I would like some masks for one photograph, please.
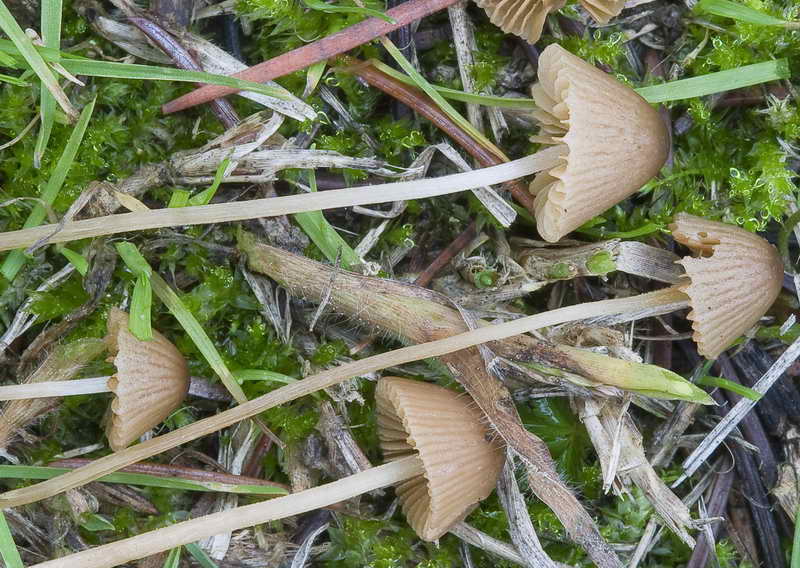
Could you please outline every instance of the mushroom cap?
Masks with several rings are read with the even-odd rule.
[[[493,24],[501,28],[504,32],[514,34],[533,44],[540,39],[546,16],[551,12],[559,9],[564,6],[566,0],[476,0],[477,4],[486,12]],[[606,23],[613,17],[619,14],[624,6],[624,0],[580,0],[583,6],[598,23]]]
[[[114,394],[106,434],[111,448],[116,451],[124,448],[150,429],[159,424],[179,406],[187,394],[189,385],[189,371],[185,359],[173,344],[154,329],[152,341],[138,340],[128,329],[128,313],[113,307],[108,316],[108,332],[105,339],[117,370],[108,383],[110,389]]]
[[[783,264],[777,249],[762,238],[742,228],[705,219],[680,212],[669,226],[676,241],[699,253],[699,257],[685,257],[677,262],[684,267],[688,282],[678,285],[688,296],[691,309],[688,315],[694,331],[693,338],[700,354],[710,359],[716,358],[736,339],[758,322],[776,299],[781,289],[783,280]]]
[[[493,490],[504,463],[505,453],[501,442],[491,439],[483,416],[469,397],[438,386],[397,377],[385,377],[379,381],[376,392],[379,434],[385,457],[390,460],[399,459],[415,452],[423,463],[424,475],[410,479],[398,485],[396,491],[409,524],[423,540],[432,541],[446,533],[453,524],[464,519],[471,510]]]
[[[563,150],[562,163],[538,175],[529,186],[533,194],[538,233],[547,241],[555,242],[568,233],[637,191],[658,172],[668,157],[669,134],[658,112],[630,88],[555,44],[551,44],[543,51],[539,61],[538,82],[531,88],[537,107],[533,114],[542,127],[533,141],[558,146]]]

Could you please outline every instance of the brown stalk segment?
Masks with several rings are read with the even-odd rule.
[[[235,77],[256,82],[262,82],[274,79],[343,53],[413,22],[450,6],[458,0],[411,0],[386,11],[386,15],[393,20],[393,24],[380,18],[369,18],[313,43],[301,47],[249,68],[233,75]],[[207,85],[163,105],[162,110],[166,115],[201,103],[237,92],[238,89],[221,86]]]

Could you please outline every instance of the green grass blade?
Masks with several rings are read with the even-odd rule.
[[[202,568],[218,568],[217,564],[195,543],[189,543],[184,546],[187,550]]]
[[[231,493],[250,495],[284,495],[288,492],[280,487],[261,485],[237,484],[230,484],[206,481],[189,480],[172,477],[163,477],[140,473],[129,473],[117,472],[98,478],[101,482],[188,491]],[[50,479],[72,470],[67,468],[44,466],[28,466],[0,465],[0,477],[7,479],[42,480]]]
[[[762,395],[756,391],[743,385],[723,378],[705,375],[697,379],[696,384],[726,389],[750,400],[758,401]]]
[[[68,248],[62,247],[59,252],[72,264],[73,264],[81,276],[85,276],[88,272],[89,264],[86,258],[82,255]]]
[[[303,230],[326,257],[329,261],[334,262],[339,258],[342,268],[348,270],[363,263],[362,259],[328,222],[321,211],[314,211],[295,214],[294,218]],[[312,191],[316,191],[316,180],[314,172],[310,170],[310,184]]]
[[[303,0],[303,3],[311,9],[327,13],[349,13],[358,14],[367,17],[374,17],[385,21],[391,24],[395,24],[395,20],[383,12],[368,8],[357,6],[343,6],[326,3],[320,0]]]
[[[6,568],[25,568],[14,541],[6,520],[4,514],[0,510],[0,553]]]
[[[776,26],[797,27],[798,23],[794,22],[790,22],[770,15],[740,3],[727,0],[702,0],[694,7],[697,11],[733,19],[739,21],[758,25],[771,26]]]
[[[181,554],[182,548],[180,546],[171,550],[162,568],[179,568],[180,564]]]
[[[791,561],[790,568],[800,568],[800,508],[798,508],[795,519],[795,526],[792,546]]]
[[[511,98],[505,97],[475,94],[449,88],[434,84],[430,86],[445,98],[462,102],[480,104],[486,106],[527,110],[536,109],[535,100],[528,98]],[[418,84],[407,75],[377,60],[370,60],[369,63],[382,72],[406,84],[413,86]]]
[[[50,205],[54,202],[74,161],[95,107],[96,99],[85,106],[69,138],[62,154],[40,196],[41,200]],[[24,252],[20,250],[15,250],[8,255],[0,268],[0,273],[9,281],[13,280],[20,269],[26,262]],[[40,204],[36,204],[22,228],[30,228],[40,225],[46,216],[45,208]]]
[[[207,205],[212,200],[218,189],[223,179],[225,171],[230,163],[230,159],[226,157],[219,165],[217,169],[211,186],[188,199],[188,205],[193,206]]]
[[[4,74],[0,74],[0,82],[2,82],[16,86],[20,86],[25,87],[29,86],[28,82],[20,78]]]
[[[153,272],[151,279],[151,285],[154,293],[167,307],[180,324],[211,367],[237,402],[242,403],[247,401],[248,399],[212,342],[200,324],[172,289],[157,273]]]
[[[657,103],[698,97],[777,80],[790,78],[790,72],[788,60],[784,59],[777,60],[748,65],[737,68],[642,88],[635,90],[650,103]]]
[[[34,167],[39,168],[41,163],[41,159],[47,146],[52,130],[55,119],[57,102],[43,83],[40,89],[40,109],[41,123],[34,151]],[[62,0],[43,0],[41,7],[41,28],[43,42],[45,46],[55,49],[60,49],[62,9]]]
[[[68,99],[58,83],[57,79],[38,52],[31,40],[24,32],[16,21],[4,2],[0,0],[0,29],[10,38],[17,50],[36,74],[42,83],[57,101],[64,111],[71,116],[77,116],[77,112]]]
[[[505,157],[504,153],[479,131],[433,88],[428,82],[405,57],[393,43],[387,39],[381,42],[384,47],[400,66],[413,80],[416,86],[425,92],[459,127],[470,135],[479,143],[484,146],[499,157]]]
[[[243,369],[232,372],[238,381],[268,381],[283,384],[290,384],[298,381],[298,379],[279,373],[271,371],[256,369]]]
[[[131,298],[128,328],[138,340],[147,341],[154,339],[151,322],[152,292],[150,280],[152,270],[134,245],[128,242],[116,243],[116,249],[126,265],[136,276],[136,280]]]
[[[69,72],[78,75],[124,79],[155,80],[201,83],[220,85],[262,94],[283,100],[289,100],[293,98],[292,94],[280,87],[271,86],[239,79],[232,77],[204,72],[137,64],[118,63],[114,62],[77,59],[63,59],[60,63]]]

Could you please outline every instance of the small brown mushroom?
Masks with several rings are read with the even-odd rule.
[[[560,148],[562,152],[559,164],[537,175],[530,187],[535,196],[537,230],[546,241],[555,242],[584,223],[632,194],[658,173],[668,156],[669,136],[666,127],[657,111],[629,87],[555,44],[551,44],[543,51],[539,61],[538,81],[531,90],[537,105],[534,115],[541,125],[540,133],[532,140]]]
[[[476,0],[477,4],[486,11],[492,23],[499,27],[505,32],[514,34],[533,44],[539,41],[546,18],[548,14],[563,7],[566,0]],[[580,0],[583,6],[598,23],[604,24],[621,12],[624,6],[624,0]]]
[[[128,330],[128,313],[113,308],[109,314],[106,341],[117,371],[108,381],[108,387],[115,396],[110,408],[110,416],[106,431],[110,446],[115,451],[124,448],[150,429],[164,421],[181,403],[187,394],[189,385],[189,371],[185,359],[173,344],[157,331],[153,332],[154,338],[149,341],[140,341]]]
[[[440,387],[395,377],[386,377],[379,382],[376,394],[381,442],[390,462],[327,484],[283,497],[204,516],[36,565],[31,568],[109,568],[213,535],[295,515],[339,502],[378,488],[395,485],[409,523],[422,539],[433,540],[441,536],[454,524],[464,518],[475,505],[492,491],[504,462],[505,452],[500,441],[490,437],[480,413],[468,397]]]
[[[692,309],[687,316],[694,330],[693,338],[700,354],[713,360],[736,339],[757,323],[777,298],[783,283],[783,264],[777,249],[762,238],[744,229],[679,212],[670,226],[675,240],[696,252],[698,257],[685,257],[677,262],[685,268],[687,283],[678,286],[688,297]]]
[[[160,423],[176,409],[188,393],[189,375],[186,361],[174,345],[156,330],[151,341],[140,341],[128,329],[128,314],[113,307],[108,316],[108,332],[104,340],[118,372],[112,376],[60,381],[34,382],[0,387],[0,400],[19,400],[56,397],[107,392],[115,393],[110,407],[106,433],[111,448],[116,451],[124,448],[150,429]]]
[[[438,539],[455,523],[463,519],[476,505],[490,494],[502,468],[504,457],[500,442],[487,440],[487,431],[480,412],[466,397],[455,396],[453,392],[434,385],[396,377],[387,377],[380,381],[376,390],[379,432],[382,448],[387,459],[394,460],[416,453],[423,463],[424,475],[400,483],[396,490],[408,522],[422,539],[430,541]]]

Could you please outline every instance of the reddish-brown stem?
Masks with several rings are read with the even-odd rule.
[[[281,55],[234,74],[235,77],[256,82],[265,82],[309,66],[345,52],[454,4],[458,0],[410,0],[386,11],[386,15],[394,21],[390,22],[379,18],[369,18],[324,38]],[[162,110],[165,114],[185,109],[238,91],[238,89],[214,85],[207,85],[163,105]]]
[[[120,469],[119,472],[145,474],[157,477],[174,478],[202,482],[210,482],[231,485],[253,485],[273,487],[291,491],[287,485],[252,477],[198,469],[168,464],[161,464],[145,462],[140,462]],[[89,464],[94,460],[80,458],[75,458],[55,461],[48,464],[48,466],[72,469],[76,469]]]
[[[348,57],[348,62],[354,63],[346,69],[363,79],[372,86],[401,101],[429,120],[451,138],[484,167],[495,166],[508,160],[503,156],[498,156],[472,137],[448,117],[435,102],[422,91],[413,86],[407,85],[384,73],[368,63],[353,59]],[[526,186],[516,179],[503,184],[517,201],[533,214],[534,210],[534,202],[533,197]]]
[[[154,43],[171,58],[176,67],[183,69],[195,71],[203,71],[202,67],[197,63],[191,55],[176,39],[160,26],[149,19],[137,16],[130,16],[129,20]],[[210,104],[214,113],[227,130],[239,122],[239,117],[228,100],[213,100]]]
[[[451,259],[468,245],[477,235],[476,222],[472,221],[467,228],[451,242],[417,278],[414,283],[419,286],[426,287],[440,270],[449,263]]]

